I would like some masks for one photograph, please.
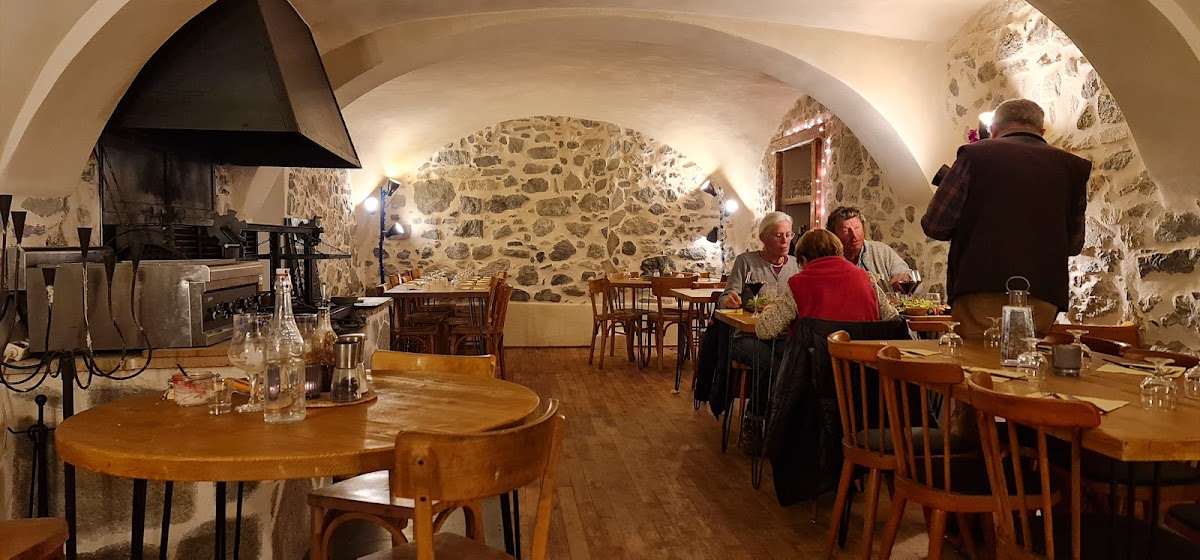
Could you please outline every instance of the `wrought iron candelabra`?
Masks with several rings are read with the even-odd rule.
[[[113,310],[112,292],[116,266],[115,253],[105,254],[104,265],[108,291],[107,305],[110,319],[122,342],[120,358],[110,370],[100,367],[92,350],[88,303],[88,256],[91,249],[92,228],[80,227],[78,231],[80,252],[78,261],[40,267],[48,301],[44,345],[47,350],[36,358],[4,363],[0,372],[0,385],[16,393],[28,393],[36,390],[50,378],[59,378],[62,386],[62,419],[70,418],[75,412],[75,387],[86,391],[96,377],[118,380],[128,380],[142,374],[151,363],[153,354],[138,316],[137,305],[133,305],[132,318],[141,339],[147,342],[144,362],[139,368],[122,373],[131,345],[117,323]],[[18,294],[19,283],[13,280],[25,272],[17,269],[10,280],[8,252],[10,221],[16,248],[20,248],[23,240],[26,218],[25,211],[11,211],[12,195],[4,194],[0,196],[0,252],[4,257],[0,262],[0,293],[4,299],[0,307],[0,323],[5,329],[3,349],[9,348],[18,321],[23,319],[28,326],[27,314],[20,309]],[[51,348],[50,343],[54,326],[53,319],[55,281],[59,268],[81,267],[83,343],[79,348]],[[75,558],[77,550],[76,535],[75,468],[64,463],[64,514],[68,522],[70,537],[67,543],[67,558]],[[136,302],[137,279],[143,245],[135,243],[131,249],[132,275],[130,285],[130,303]],[[39,516],[47,514],[44,485],[39,491]],[[29,428],[44,436],[51,429],[46,427],[39,414],[39,423]],[[44,395],[38,395],[39,411],[46,401]],[[41,460],[34,469],[45,469],[45,456]],[[13,259],[14,266],[20,266],[20,259]],[[45,477],[38,474],[38,478],[45,484]]]

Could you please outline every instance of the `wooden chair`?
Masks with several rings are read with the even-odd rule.
[[[536,421],[516,428],[471,435],[412,432],[401,432],[396,436],[394,474],[391,481],[392,499],[412,499],[414,504],[414,543],[364,557],[368,560],[409,559],[432,560],[437,556],[444,558],[494,559],[511,557],[482,543],[482,532],[477,531],[474,539],[447,533],[436,533],[435,504],[444,503],[478,502],[485,498],[509,493],[541,479],[530,556],[532,560],[546,559],[553,497],[565,423],[556,401],[552,401],[546,413]]]
[[[946,321],[932,320],[922,320],[918,318],[906,318],[908,328],[916,334],[917,338],[926,339],[937,338],[941,335],[949,331],[949,327]]]
[[[673,324],[683,330],[685,342],[690,344],[690,331],[687,327],[688,317],[686,310],[681,310],[669,304],[664,306],[664,299],[671,298],[670,291],[674,289],[680,289],[691,288],[695,277],[651,277],[651,293],[655,300],[656,311],[649,313],[647,317],[654,329],[658,360],[659,370],[663,370],[665,338],[667,328]],[[682,351],[681,347],[676,351]]]
[[[1083,330],[1088,332],[1087,336],[1125,343],[1135,348],[1142,347],[1141,335],[1138,326],[1133,324],[1111,325],[1065,324],[1053,324],[1049,332],[1067,334],[1067,330]]]
[[[1116,356],[1119,356],[1128,350],[1132,348],[1129,344],[1117,341],[1089,336],[1080,336],[1081,342],[1094,352]]]
[[[1081,505],[1082,430],[1100,426],[1100,410],[1087,402],[1025,397],[994,391],[990,375],[982,372],[972,376],[968,383],[970,403],[975,407],[988,476],[996,510],[1017,513],[996,515],[999,558],[1100,558],[1113,556],[1143,558],[1148,556],[1145,545],[1150,534],[1148,524],[1126,517],[1115,519],[1105,515],[1084,514]],[[1153,558],[1200,558],[1200,549],[1176,535],[1160,529],[1155,536]],[[1066,477],[1054,476],[1050,450],[1056,440],[1061,442],[1065,435],[1070,454]],[[1014,442],[1024,442],[1024,447],[1014,447]],[[1047,434],[1052,431],[1054,440],[1048,440]],[[1001,425],[1007,433],[1000,435]]]
[[[1163,351],[1157,351],[1145,349],[1127,348],[1120,355],[1128,360],[1132,361],[1143,360],[1149,357],[1156,357],[1169,358],[1173,360],[1172,365],[1187,368],[1191,368],[1200,365],[1200,359],[1195,356]]]
[[[372,355],[372,372],[389,370],[400,371],[421,371],[458,373],[470,376],[496,378],[498,373],[498,358],[494,355],[462,356],[403,352],[382,350],[377,350]]]
[[[509,304],[514,288],[506,283],[501,283],[497,289],[496,295],[492,298],[495,302],[491,307],[490,313],[485,316],[485,324],[477,326],[473,325],[459,326],[450,329],[450,349],[452,354],[456,354],[461,350],[464,343],[471,338],[477,339],[482,353],[496,355],[499,359],[501,379],[506,379],[504,363],[503,336]]]
[[[60,518],[33,518],[31,519],[17,519],[0,521],[0,558],[15,560],[65,559],[64,546],[69,537],[67,522]]]
[[[880,557],[889,559],[908,500],[916,502],[928,511],[929,539],[928,558],[942,558],[948,513],[955,513],[966,545],[973,551],[976,547],[967,514],[992,514],[996,508],[978,451],[958,451],[966,448],[962,442],[952,442],[951,431],[946,425],[953,416],[955,407],[965,405],[950,397],[951,387],[963,383],[963,371],[957,364],[933,361],[903,360],[898,348],[889,345],[878,352],[878,364],[896,457],[895,494]],[[943,426],[938,431],[931,425],[933,397],[940,397],[945,405],[940,416]],[[1032,500],[1022,499],[1014,502],[1013,508],[1038,507]]]
[[[876,398],[870,398],[868,387],[878,388],[878,382],[868,383],[869,378],[877,378],[877,373],[869,370],[873,368],[883,344],[875,342],[852,342],[847,331],[838,331],[828,337],[828,350],[832,360],[832,368],[842,427],[843,466],[831,519],[826,548],[826,558],[832,557],[841,525],[855,468],[868,469],[867,500],[864,511],[863,558],[870,558],[881,479],[886,477],[891,488],[890,477],[896,466],[896,459],[889,439],[882,435],[887,428],[883,393],[876,390]]]
[[[393,501],[390,493],[388,470],[362,474],[309,492],[308,501],[311,511],[311,558],[315,560],[328,557],[329,543],[337,528],[348,521],[361,520],[375,524],[388,531],[395,546],[407,542],[402,532],[414,515],[414,505],[412,500]],[[387,370],[452,372],[470,376],[495,378],[499,372],[496,355],[456,356],[379,350],[372,354],[372,373],[377,376]],[[462,506],[469,531],[481,530],[482,512],[478,503],[459,504],[448,502],[438,502],[435,507],[436,527],[440,528],[450,514]]]

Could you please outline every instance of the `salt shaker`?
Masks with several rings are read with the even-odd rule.
[[[333,402],[343,403],[355,401],[360,397],[359,381],[354,360],[355,354],[354,343],[338,341],[334,348],[335,364],[332,377],[330,397]]]

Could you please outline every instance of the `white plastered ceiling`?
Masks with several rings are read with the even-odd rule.
[[[355,190],[363,197],[390,167],[413,165],[443,143],[504,119],[551,113],[604,120],[636,129],[679,149],[723,177],[736,194],[752,197],[759,159],[788,101],[806,92],[833,110],[855,131],[907,203],[921,204],[929,196],[928,176],[952,155],[956,140],[944,114],[945,40],[987,0],[611,0],[602,3],[582,0],[295,0],[295,5],[311,26],[367,170],[355,173]],[[65,0],[52,2],[0,1],[0,191],[67,195],[107,118],[141,65],[177,28],[209,4],[209,0]],[[1147,163],[1164,191],[1194,195],[1200,162],[1179,148],[1190,131],[1200,128],[1200,105],[1180,97],[1200,89],[1196,9],[1182,0],[1031,0],[1072,37],[1101,73],[1122,106]]]

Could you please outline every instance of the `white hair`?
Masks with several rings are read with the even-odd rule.
[[[760,222],[758,231],[760,240],[764,232],[778,223],[785,222],[789,224],[789,231],[791,228],[791,224],[793,224],[793,218],[784,212],[774,211],[765,215]]]
[[[1026,99],[1011,99],[1001,103],[994,112],[991,129],[999,129],[1016,123],[1038,129],[1044,128],[1044,111],[1037,103]]]

